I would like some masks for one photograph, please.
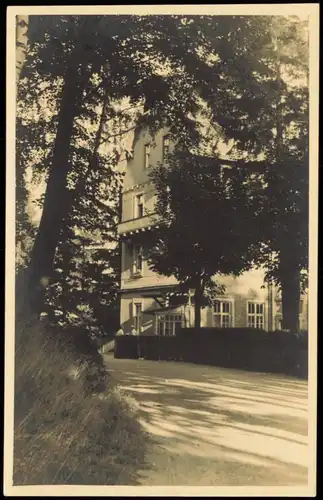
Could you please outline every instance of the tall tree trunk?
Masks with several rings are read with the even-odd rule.
[[[62,291],[61,295],[62,299],[62,316],[65,324],[66,324],[67,318],[67,310],[68,290],[68,286],[66,277],[64,276],[62,279]]]
[[[287,233],[283,236],[284,241],[280,238],[282,248],[280,248],[280,276],[282,292],[282,327],[289,330],[298,331],[299,327],[300,282],[300,274],[297,263],[293,258],[293,249],[289,246],[294,236]],[[277,54],[276,65],[277,92],[276,95],[276,163],[279,168],[283,169],[284,165],[282,161],[283,145],[282,101],[282,83],[280,53],[280,45],[279,36],[277,36],[276,41]],[[281,196],[280,192],[277,196]]]
[[[283,314],[282,321],[282,328],[288,330],[295,332],[299,331],[300,295],[300,275],[299,271],[291,270],[290,274],[282,279],[282,310]]]
[[[194,327],[196,328],[200,328],[201,326],[201,309],[202,305],[203,289],[202,284],[200,279],[198,279],[196,284],[194,296]]]
[[[288,330],[295,332],[299,330],[300,297],[300,271],[297,264],[293,258],[292,249],[284,248],[280,253],[281,282],[282,296],[282,328]]]
[[[29,17],[25,15],[16,16],[16,84],[18,84],[19,80],[26,57],[27,48],[28,44],[28,27]]]
[[[47,284],[51,275],[56,248],[58,243],[63,219],[68,210],[67,176],[70,170],[69,153],[73,130],[73,126],[78,107],[78,100],[82,92],[77,73],[77,58],[72,55],[68,65],[65,77],[60,109],[58,127],[54,146],[53,157],[46,188],[45,199],[40,223],[31,256],[30,265],[28,271],[28,296],[24,303],[32,313],[40,313],[43,303]]]

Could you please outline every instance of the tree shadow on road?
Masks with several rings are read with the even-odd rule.
[[[180,367],[173,363],[127,360],[112,360],[109,367],[110,374],[118,381],[125,392],[130,394],[138,401],[140,422],[150,435],[155,451],[148,459],[143,477],[154,477],[153,470],[160,485],[177,484],[196,485],[287,485],[307,484],[307,382],[290,379],[283,380],[273,376],[254,373],[241,375],[238,371],[194,368],[193,372],[184,367],[182,376]],[[158,463],[154,465],[154,455]]]

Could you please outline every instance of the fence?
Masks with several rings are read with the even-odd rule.
[[[260,330],[243,328],[227,329],[203,328],[199,329],[189,328],[180,331],[177,335],[172,337],[154,336],[124,336],[116,337],[114,354],[115,358],[132,359],[143,358],[149,360],[169,360],[211,365],[244,370],[283,374],[307,378],[308,374],[308,344],[307,331],[297,335],[284,331],[268,332]]]

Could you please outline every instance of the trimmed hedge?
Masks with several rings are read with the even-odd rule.
[[[116,337],[114,354],[115,358],[132,359],[142,358],[150,360],[167,360],[180,361],[254,371],[283,374],[307,378],[308,374],[308,337],[307,332],[301,332],[297,334],[281,331],[268,332],[263,330],[244,328],[203,328],[199,329],[187,328],[181,330],[175,337],[145,336],[124,336]]]

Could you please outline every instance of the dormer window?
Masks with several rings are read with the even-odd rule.
[[[169,160],[169,147],[170,143],[169,142],[169,138],[168,136],[164,136],[163,139],[163,150],[162,152],[163,156],[162,160],[164,164],[167,164]]]
[[[136,196],[136,202],[135,213],[135,217],[138,218],[143,217],[144,211],[144,205],[143,196],[144,195],[140,194]]]
[[[149,167],[150,163],[150,154],[151,148],[150,144],[146,144],[144,147],[144,167],[145,169]]]

